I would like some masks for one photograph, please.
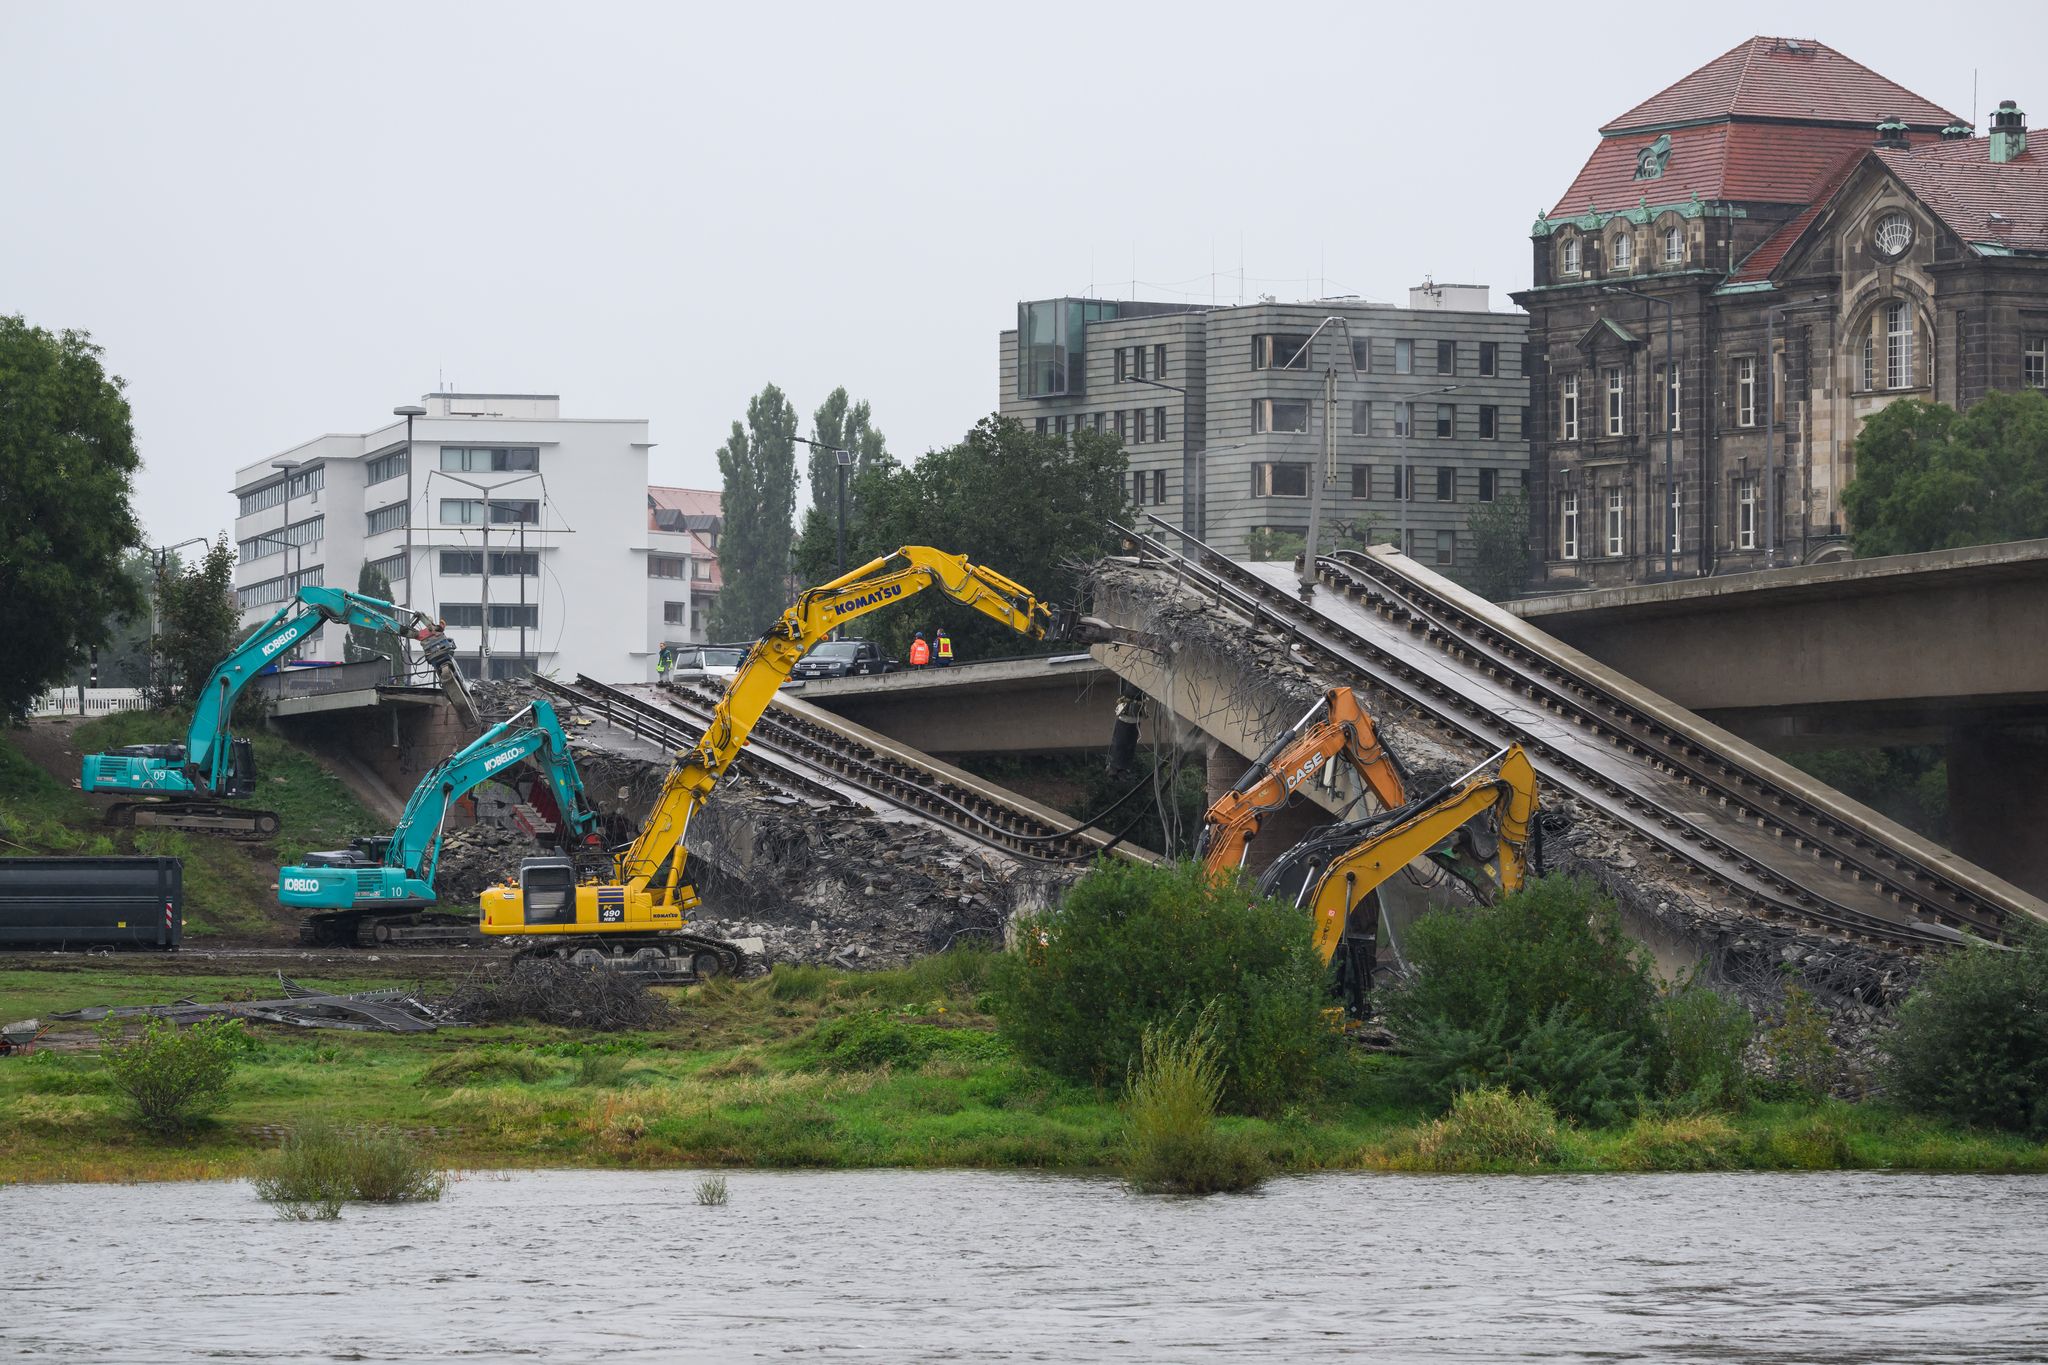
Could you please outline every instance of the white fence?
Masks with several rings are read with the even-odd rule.
[[[137,688],[72,688],[54,690],[44,694],[35,701],[29,714],[39,717],[78,715],[95,716],[117,711],[142,710],[145,706],[142,690]]]

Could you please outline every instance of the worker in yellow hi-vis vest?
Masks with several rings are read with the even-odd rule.
[[[946,666],[952,664],[954,657],[954,646],[945,630],[941,629],[936,632],[935,661],[938,666]]]

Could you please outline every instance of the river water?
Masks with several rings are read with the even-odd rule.
[[[1769,1362],[2038,1361],[2048,1357],[2048,1178],[1861,1174],[1495,1177],[1333,1175],[1276,1180],[1255,1194],[1195,1200],[1133,1196],[1111,1180],[960,1172],[763,1173],[731,1172],[727,1207],[696,1206],[691,1172],[542,1172],[464,1177],[436,1206],[349,1208],[335,1224],[281,1222],[243,1183],[0,1188],[0,1358],[31,1361],[715,1361],[800,1358],[839,1361],[1327,1360]]]

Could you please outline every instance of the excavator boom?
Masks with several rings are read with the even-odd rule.
[[[737,757],[797,660],[839,626],[933,588],[1033,639],[1043,639],[1054,626],[1054,612],[1019,583],[963,557],[925,546],[906,546],[802,594],[752,647],[725,692],[698,745],[679,754],[640,833],[616,860],[613,877],[605,883],[584,882],[562,860],[530,859],[521,864],[519,885],[494,887],[482,896],[483,930],[487,935],[533,935],[544,942],[533,950],[603,965],[628,965],[651,972],[701,976],[738,967],[738,955],[730,946],[681,934],[684,913],[699,902],[685,874],[688,855],[684,841],[693,815]]]
[[[1260,755],[1233,788],[1209,807],[1196,851],[1212,879],[1220,881],[1242,866],[1266,816],[1286,805],[1297,790],[1333,759],[1344,761],[1385,810],[1407,803],[1404,780],[1393,758],[1380,743],[1372,720],[1348,686],[1332,689]]]
[[[1456,835],[1475,853],[1499,894],[1518,890],[1531,869],[1531,836],[1539,793],[1534,767],[1520,746],[1512,744],[1437,792],[1394,811],[1317,831],[1268,867],[1258,884],[1261,894],[1288,894],[1312,914],[1314,947],[1323,962],[1338,964],[1344,994],[1354,1012],[1361,1009],[1370,978],[1378,915],[1377,888],[1418,858],[1436,853]],[[1490,827],[1476,834],[1479,822],[1489,817]]]
[[[254,794],[256,777],[250,744],[229,731],[236,700],[264,668],[328,622],[418,638],[448,697],[471,730],[479,729],[478,713],[455,664],[455,649],[437,621],[406,608],[338,588],[304,587],[215,667],[193,700],[194,710],[185,744],[126,746],[82,759],[81,786],[87,792],[125,792],[171,800],[171,806],[118,805],[107,812],[110,823],[139,823],[217,833],[270,835],[279,827],[275,813],[202,803],[231,801]]]

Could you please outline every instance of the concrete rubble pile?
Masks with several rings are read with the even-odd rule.
[[[1668,963],[1701,964],[1702,982],[1737,995],[1756,1010],[1770,1010],[1781,1000],[1787,983],[1802,984],[1834,1013],[1837,1041],[1850,1044],[1872,1019],[1901,1000],[1917,978],[1920,963],[1906,954],[1759,920],[1727,899],[1716,883],[1669,863],[1613,819],[1554,789],[1542,795],[1542,854],[1546,871],[1589,878],[1616,898],[1628,930]],[[1173,643],[1166,670],[1243,680],[1221,705],[1247,708],[1267,734],[1280,732],[1330,687],[1352,685],[1372,714],[1382,740],[1410,775],[1410,791],[1427,792],[1486,757],[1477,747],[1417,706],[1372,687],[1361,676],[1326,673],[1310,666],[1285,635],[1224,609],[1165,575],[1112,560],[1097,564],[1089,575],[1092,593],[1116,599],[1118,619]]]
[[[888,806],[874,811],[783,790],[732,772],[695,816],[690,831],[691,877],[704,901],[692,919],[692,931],[730,940],[762,939],[765,961],[883,967],[897,965],[960,941],[1001,941],[1012,915],[1045,907],[1087,866],[1015,858]],[[610,822],[607,842],[628,841],[651,809],[673,761],[670,752],[555,698],[585,789]],[[475,827],[448,836],[437,885],[456,888],[443,898],[470,900],[533,851],[532,842],[512,832]],[[478,703],[493,724],[514,713],[535,695],[530,683],[498,682],[477,687]]]

